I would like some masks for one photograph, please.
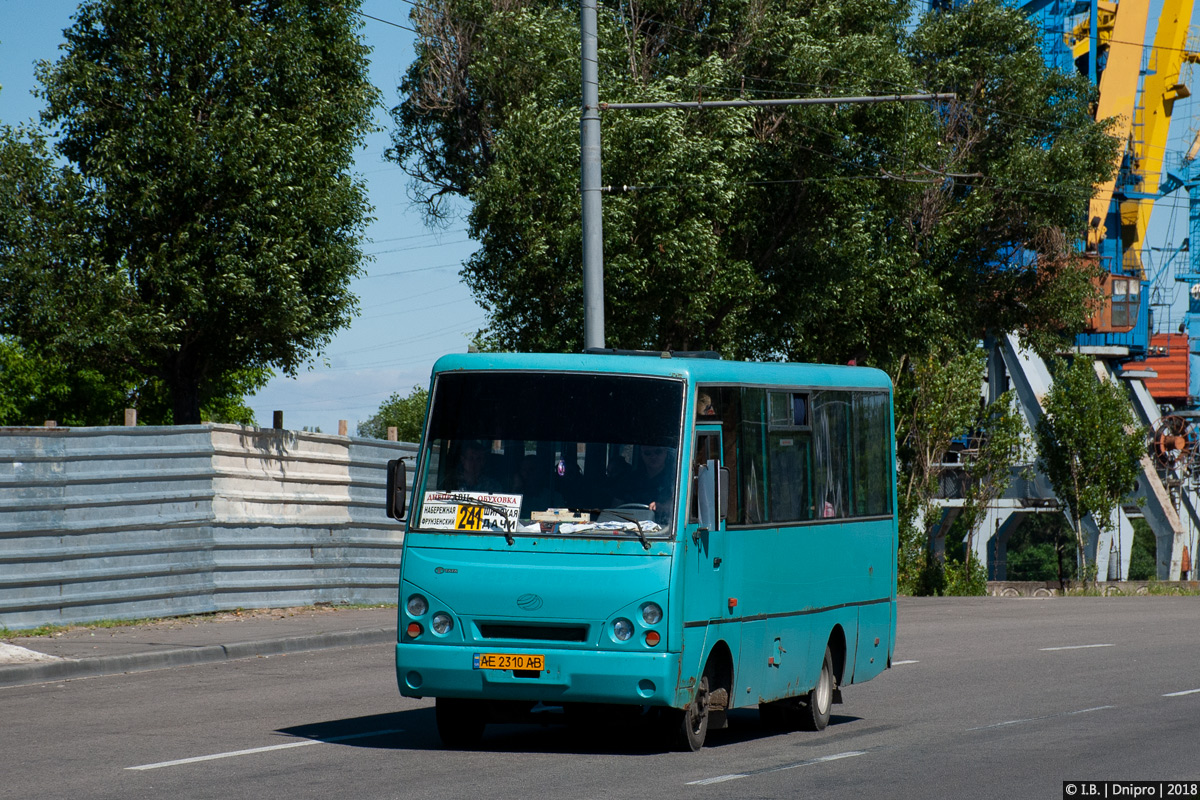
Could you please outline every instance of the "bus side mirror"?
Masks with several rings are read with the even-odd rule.
[[[406,467],[402,459],[394,459],[387,462],[387,472],[385,508],[388,517],[399,520],[403,518],[406,508],[406,494],[407,472]]]
[[[717,528],[720,520],[726,519],[729,500],[729,470],[725,467],[718,467],[715,460],[711,460],[706,463],[698,466],[696,478],[697,514],[699,528],[709,530]]]

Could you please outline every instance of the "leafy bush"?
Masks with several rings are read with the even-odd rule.
[[[396,392],[381,405],[377,413],[358,425],[357,430],[359,436],[383,439],[387,439],[387,427],[397,427],[398,441],[415,442],[419,440],[425,416],[429,391],[418,385],[413,387],[409,395],[402,397]]]

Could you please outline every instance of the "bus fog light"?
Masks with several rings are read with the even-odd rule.
[[[414,594],[409,597],[406,606],[408,613],[414,617],[419,617],[424,615],[428,610],[428,604],[425,598],[419,594]]]
[[[411,622],[408,626],[406,631],[409,638],[416,639],[423,633],[423,628],[418,622]]]
[[[641,611],[644,622],[649,625],[654,625],[661,621],[662,617],[662,609],[657,603],[649,602],[642,607]]]
[[[633,626],[631,622],[625,619],[618,619],[613,624],[613,631],[616,638],[621,641],[627,641],[632,637],[633,631]]]
[[[660,634],[656,631],[650,631],[646,633],[645,639],[647,646],[654,647],[660,642]]]
[[[453,629],[453,621],[449,614],[442,612],[438,612],[432,617],[431,626],[433,632],[439,635],[444,635]]]

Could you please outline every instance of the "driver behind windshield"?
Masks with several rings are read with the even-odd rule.
[[[481,440],[465,440],[461,446],[457,463],[447,476],[444,488],[451,491],[487,491],[491,489],[486,473],[487,461],[490,449],[487,443]]]
[[[668,521],[673,507],[674,477],[674,449],[666,447],[642,446],[640,452],[637,465],[623,477],[622,484],[616,490],[616,501],[618,505],[632,504],[646,506],[652,511],[657,522],[664,523]]]

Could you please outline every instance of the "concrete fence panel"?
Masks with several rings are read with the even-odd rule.
[[[386,460],[416,453],[412,444],[231,425],[207,424],[198,426],[85,428],[0,428],[0,626],[17,629],[41,625],[209,612],[244,607],[300,605],[322,602],[353,603],[394,602],[404,526],[384,516]]]

